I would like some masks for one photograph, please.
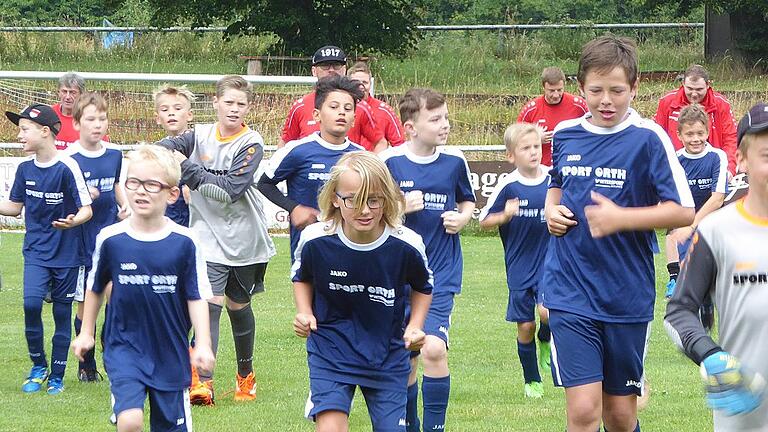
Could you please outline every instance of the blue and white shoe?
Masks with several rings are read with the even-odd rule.
[[[672,279],[667,283],[666,288],[665,297],[666,299],[670,299],[673,295],[676,287],[676,280]]]
[[[22,386],[22,391],[26,393],[31,393],[36,392],[41,390],[43,384],[48,377],[49,373],[47,367],[43,366],[33,366],[27,378],[24,382]]]
[[[48,383],[47,394],[52,395],[58,395],[64,391],[64,386],[62,378],[54,377],[56,378],[49,378]]]

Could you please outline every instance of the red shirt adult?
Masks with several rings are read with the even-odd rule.
[[[313,114],[315,102],[315,93],[314,91],[295,101],[290,110],[282,130],[282,139],[284,143],[305,137],[319,130],[319,125],[314,121]],[[371,108],[366,101],[361,101],[356,104],[354,124],[348,133],[348,137],[352,142],[363,145],[363,138],[368,142],[377,143],[382,139],[384,135],[382,131],[376,128]],[[373,147],[366,147],[370,151]]]
[[[79,140],[79,131],[75,130],[73,124],[73,117],[63,114],[61,110],[61,103],[52,105],[52,108],[59,118],[61,122],[61,128],[56,137],[55,143],[57,150],[66,150],[70,145]],[[109,142],[109,136],[105,135],[102,140]]]
[[[709,135],[708,142],[714,147],[722,149],[726,154],[728,161],[728,169],[731,174],[735,173],[736,160],[735,156],[737,145],[737,135],[736,124],[730,104],[724,96],[708,87],[706,94],[700,103],[709,116]],[[677,136],[679,111],[690,103],[682,86],[677,90],[669,93],[660,99],[654,119],[668,134],[676,150],[684,147]]]
[[[564,93],[559,103],[555,104],[548,104],[544,96],[540,96],[532,100],[525,105],[519,115],[517,121],[519,123],[525,122],[535,124],[543,128],[544,131],[551,132],[561,121],[568,120],[580,117],[588,112],[588,108],[583,98],[568,93]],[[542,165],[551,166],[552,160],[552,150],[551,141],[549,143],[542,145]]]
[[[375,122],[375,127],[380,130],[388,143],[392,146],[398,146],[405,142],[406,138],[404,129],[400,120],[397,116],[393,108],[385,102],[375,98],[369,95],[366,101],[370,108]],[[363,135],[362,141],[358,143],[370,151],[374,148],[377,142],[371,142]]]

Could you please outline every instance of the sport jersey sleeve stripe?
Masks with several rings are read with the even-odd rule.
[[[723,150],[713,148],[714,153],[718,156],[719,167],[713,188],[713,192],[722,193],[724,194],[727,193],[727,185],[728,163],[727,156]]]
[[[660,141],[665,155],[665,162],[668,166],[671,172],[675,190],[681,206],[693,208],[695,205],[688,184],[685,172],[678,160],[673,144],[667,134],[655,123],[646,119],[642,119],[638,122],[638,126],[652,130]],[[672,198],[661,196],[662,202],[670,200]],[[658,180],[664,176],[657,176]]]
[[[63,157],[61,160],[69,169],[73,178],[76,196],[78,208],[89,205],[93,202],[92,201],[82,173],[76,161],[69,157]]]

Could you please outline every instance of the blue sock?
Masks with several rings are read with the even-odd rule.
[[[79,363],[79,369],[85,369],[96,370],[96,363],[94,355],[95,353],[95,347],[83,354],[84,360]],[[76,336],[80,334],[82,327],[82,321],[80,317],[75,316],[74,323],[75,334]]]
[[[418,394],[419,390],[418,381],[407,387],[406,422],[406,432],[421,432],[420,421],[418,415]]]
[[[535,340],[527,344],[523,344],[518,340],[517,342],[518,352],[523,371],[525,383],[529,383],[534,381],[541,382],[540,374],[538,368],[536,348]]]
[[[25,334],[28,346],[28,350],[30,358],[34,366],[48,367],[43,344],[43,324],[41,315],[43,299],[34,297],[24,297],[23,301],[25,325]]]
[[[435,378],[424,376],[422,382],[422,393],[424,409],[423,416],[423,430],[428,432],[445,430],[445,421],[450,392],[450,375],[439,378]]]
[[[550,342],[551,338],[551,332],[548,323],[540,323],[540,325],[537,334],[539,341],[546,342]]]
[[[71,319],[72,308],[71,304],[54,301],[52,305],[55,328],[52,340],[51,377],[63,379],[66,367],[69,347],[71,337],[72,317]]]

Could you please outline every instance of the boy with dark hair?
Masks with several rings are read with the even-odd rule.
[[[630,40],[609,35],[594,39],[585,45],[579,62],[578,79],[590,113],[582,118],[563,122],[555,129],[552,179],[545,206],[548,229],[556,237],[549,243],[542,281],[544,304],[550,311],[552,371],[555,384],[565,387],[568,432],[595,432],[602,421],[607,431],[639,431],[636,397],[641,394],[644,380],[643,361],[653,313],[655,286],[653,251],[654,228],[674,228],[691,224],[693,217],[693,203],[683,170],[666,135],[655,123],[641,118],[630,106],[638,88],[638,64],[635,43]]]

